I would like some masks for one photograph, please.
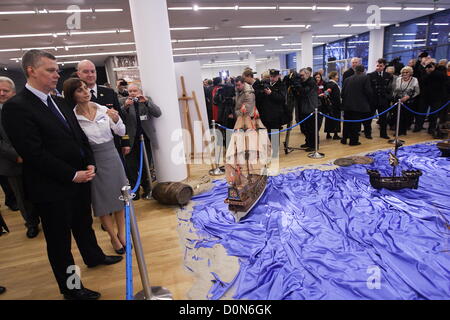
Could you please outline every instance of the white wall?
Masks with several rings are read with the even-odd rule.
[[[230,76],[235,77],[242,75],[242,73],[246,66],[242,65],[243,66],[231,66],[227,67],[209,68],[201,68],[202,79],[212,79],[219,76],[219,72],[223,70],[227,70],[230,72]],[[278,56],[269,60],[261,61],[257,61],[257,73],[258,71],[257,77],[260,77],[262,73],[270,69],[276,69],[280,70],[280,60]]]

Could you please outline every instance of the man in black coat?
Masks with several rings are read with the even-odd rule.
[[[344,81],[342,92],[342,108],[344,112],[344,120],[358,120],[363,119],[363,115],[371,111],[370,100],[373,94],[368,76],[364,74],[364,65],[359,65],[355,67],[355,74]],[[347,139],[350,140],[349,145],[353,146],[360,145],[358,132],[361,126],[359,122],[344,122],[343,137],[341,141],[342,144],[347,144]]]
[[[447,84],[448,78],[446,74],[440,70],[438,70],[435,63],[433,62],[426,65],[426,75],[424,76],[422,90],[426,109],[430,108],[430,112],[434,112],[441,107],[447,102]],[[434,138],[439,139],[443,138],[443,134],[441,132],[439,127],[445,124],[448,106],[438,113],[431,114],[428,116],[429,122],[428,133],[434,136]],[[439,119],[439,126],[438,123],[438,117]]]
[[[393,76],[389,73],[384,71],[387,61],[381,58],[382,59],[378,59],[375,71],[368,74],[373,93],[373,97],[371,100],[371,109],[368,113],[363,115],[365,119],[374,115],[376,110],[380,114],[389,108],[390,102],[392,95],[392,86]],[[385,113],[379,116],[380,133],[380,137],[386,139],[391,139],[387,134],[387,114]],[[371,126],[372,120],[368,120],[363,123],[364,127],[364,133],[367,139],[372,139],[372,129]]]
[[[125,116],[124,117],[116,92],[112,89],[102,86],[98,86],[96,82],[97,78],[96,68],[93,62],[89,60],[82,60],[77,67],[77,74],[80,79],[86,82],[91,94],[91,101],[104,106],[115,109],[119,114],[123,121]],[[121,137],[113,133],[115,145],[122,160],[124,156],[130,153],[131,148],[128,135]]]
[[[279,70],[271,69],[270,72],[270,82],[263,88],[264,95],[261,99],[262,108],[257,110],[261,112],[261,119],[266,128],[270,131],[271,129],[280,130],[285,123],[284,115],[286,99],[286,88],[284,84],[281,80]]]
[[[299,122],[308,116],[318,108],[319,102],[318,91],[318,87],[315,80],[311,75],[311,72],[306,68],[300,70],[299,77],[293,78],[293,87],[297,98],[296,115],[296,122]],[[311,117],[301,124],[301,130],[305,135],[305,144],[299,146],[307,152],[315,151],[315,117]]]
[[[106,256],[98,245],[92,225],[90,194],[90,182],[95,176],[95,162],[87,138],[78,123],[74,113],[61,98],[51,96],[50,92],[56,87],[59,78],[57,61],[54,56],[41,50],[30,50],[22,57],[22,66],[27,79],[26,88],[3,105],[2,116],[2,124],[15,149],[23,159],[23,170],[25,197],[34,204],[34,213],[40,216],[47,245],[48,256],[61,293],[68,299],[94,300],[99,298],[100,294],[83,287],[81,280],[73,273],[76,268],[71,251],[71,238],[73,234],[85,264],[92,267],[102,264],[111,264],[119,262],[123,257]]]

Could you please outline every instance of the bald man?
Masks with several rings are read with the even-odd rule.
[[[86,82],[91,93],[91,101],[110,108],[114,108],[117,112],[118,111],[123,121],[124,119],[119,102],[117,95],[114,90],[106,87],[97,85],[97,75],[96,68],[93,62],[89,60],[84,60],[78,63],[77,70],[77,74],[79,78]],[[114,139],[115,145],[123,162],[123,156],[129,154],[131,150],[128,135],[121,137],[114,135]]]
[[[349,77],[355,74],[355,69],[357,65],[361,64],[361,59],[357,57],[353,57],[351,60],[351,68],[345,71],[343,75],[342,82],[342,83]]]

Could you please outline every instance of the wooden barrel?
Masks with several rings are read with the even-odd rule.
[[[152,192],[152,197],[162,204],[171,205],[184,205],[188,203],[191,199],[193,195],[193,191],[192,187],[186,184],[181,183],[177,182],[168,182],[164,183],[158,183],[154,188]]]

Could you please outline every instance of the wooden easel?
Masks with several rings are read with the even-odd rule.
[[[183,115],[184,121],[190,134],[191,142],[192,149],[190,155],[190,159],[195,156],[195,147],[194,134],[192,126],[192,122],[190,114],[189,105],[189,101],[193,100],[195,105],[197,116],[199,120],[202,124],[202,133],[203,147],[208,148],[208,143],[203,140],[204,135],[206,131],[205,125],[203,121],[195,91],[192,91],[192,96],[188,96],[187,93],[184,78],[183,76],[180,77],[182,88],[182,97],[178,98],[180,102],[181,100],[184,104],[183,109]],[[187,163],[188,179],[190,176],[190,165],[188,160]],[[213,163],[211,163],[212,168],[214,169]],[[203,151],[201,154],[203,160]]]

